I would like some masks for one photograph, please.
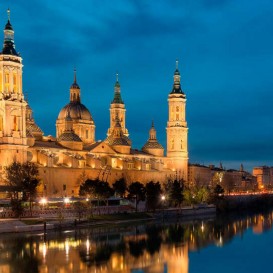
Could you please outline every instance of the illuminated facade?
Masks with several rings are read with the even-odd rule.
[[[253,177],[254,175],[257,179],[257,181],[259,189],[270,188],[272,188],[273,182],[273,167],[264,166],[260,166],[258,167],[254,167],[253,170]]]
[[[70,88],[70,94],[69,103],[60,110],[56,123],[56,137],[44,136],[42,129],[35,123],[30,106],[24,98],[22,84],[22,59],[15,49],[14,40],[14,32],[9,18],[4,30],[4,46],[0,56],[0,169],[3,173],[4,168],[15,160],[21,162],[30,161],[38,164],[43,188],[43,194],[51,196],[77,195],[80,183],[79,178],[83,173],[90,179],[98,178],[111,183],[123,177],[130,183],[136,181],[147,182],[151,180],[165,182],[168,177],[176,177],[187,180],[188,157],[187,138],[188,131],[185,113],[186,99],[180,83],[180,74],[178,68],[178,61],[174,75],[174,84],[168,98],[169,108],[169,114],[167,124],[167,149],[165,157],[163,147],[157,140],[155,127],[153,122],[149,134],[149,138],[141,150],[133,149],[126,125],[126,109],[121,94],[121,87],[117,76],[114,88],[114,97],[110,105],[110,126],[106,133],[106,139],[102,141],[96,141],[95,134],[95,123],[89,110],[82,104],[81,91],[76,78],[76,71],[74,71],[74,80]]]

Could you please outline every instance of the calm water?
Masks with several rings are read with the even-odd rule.
[[[90,272],[99,273],[128,273],[189,273],[238,272],[243,273],[272,271],[269,266],[273,256],[273,237],[272,226],[273,212],[247,217],[218,219],[192,222],[164,223],[160,222],[156,224],[151,223],[136,226],[132,225],[106,228],[94,228],[71,231],[53,232],[28,235],[0,235],[0,273],[18,273],[22,272],[33,273],[37,272],[48,273]]]

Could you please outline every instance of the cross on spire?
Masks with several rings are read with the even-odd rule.
[[[8,20],[10,20],[10,9],[8,7],[7,12]]]

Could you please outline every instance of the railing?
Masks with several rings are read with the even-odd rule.
[[[120,205],[118,206],[101,206],[79,211],[72,208],[66,208],[46,209],[48,208],[40,209],[35,209],[30,212],[29,210],[25,210],[21,215],[21,217],[29,217],[52,218],[57,218],[63,216],[61,217],[68,218],[73,218],[77,217],[80,213],[85,216],[94,214],[95,215],[113,214],[120,213],[131,212],[135,210],[131,206],[125,205]],[[6,209],[4,208],[0,213],[0,218],[13,218],[15,217],[15,213],[10,209]]]

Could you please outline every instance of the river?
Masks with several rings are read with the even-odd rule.
[[[137,225],[133,224],[121,225],[116,226],[83,228],[75,230],[57,231],[50,231],[46,233],[22,234],[0,234],[0,273],[68,273],[72,272],[113,273],[209,273],[219,272],[224,273],[229,272],[236,273],[265,272],[271,259],[273,251],[273,235],[272,228],[273,212],[249,216],[226,216],[221,218],[192,221],[167,222],[161,221],[156,223],[152,222]]]

